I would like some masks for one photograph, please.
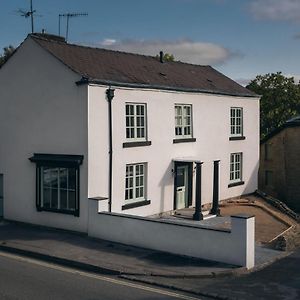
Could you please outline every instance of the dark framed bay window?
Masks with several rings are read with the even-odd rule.
[[[83,155],[70,155],[48,154],[33,154],[35,155],[28,159],[32,162],[36,163],[36,206],[38,211],[47,211],[60,213],[71,214],[75,216],[79,216],[79,198],[80,176],[80,166],[83,160]]]

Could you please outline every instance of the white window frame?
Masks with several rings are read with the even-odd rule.
[[[131,142],[146,141],[147,139],[147,108],[146,103],[134,103],[126,102],[125,105],[125,133],[126,141]],[[128,114],[127,111],[127,106],[132,106],[133,108],[133,114]],[[145,114],[138,114],[138,107],[143,107],[144,113]],[[138,132],[143,130],[144,131],[144,135],[140,137],[138,137]],[[144,122],[144,125],[138,125],[138,121],[142,122],[142,118]]]
[[[146,200],[147,184],[147,163],[135,163],[133,164],[126,164],[125,183],[125,204],[126,204],[143,201]],[[130,197],[130,190],[132,190],[132,197]],[[143,173],[140,173],[141,169],[142,166]],[[130,170],[131,167],[132,171],[132,173]],[[129,173],[130,171],[132,175]],[[142,194],[141,192],[142,189]]]
[[[230,110],[230,136],[233,137],[238,137],[243,136],[243,108],[241,107],[231,107]]]
[[[230,156],[230,173],[229,180],[230,178],[230,183],[234,183],[241,182],[243,173],[242,171],[243,167],[243,154],[242,152],[239,152],[235,153],[231,153]]]
[[[192,104],[178,104],[176,103],[174,107],[175,109],[175,137],[176,139],[185,138],[192,138],[193,136],[193,117]],[[186,108],[189,107],[190,109],[190,115],[186,114]],[[188,129],[186,128],[190,128],[190,132],[189,134],[185,134],[185,129]],[[182,114],[178,114],[178,109],[176,108],[180,108]],[[190,121],[190,123],[188,123],[188,117]]]

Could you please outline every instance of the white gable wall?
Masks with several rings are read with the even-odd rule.
[[[171,159],[181,157],[195,157],[203,161],[202,174],[202,204],[212,202],[213,168],[213,160],[220,160],[220,199],[224,199],[254,192],[257,188],[257,179],[259,148],[259,99],[203,94],[196,94],[150,90],[116,88],[114,98],[112,102],[113,110],[113,192],[112,211],[145,216],[165,211],[173,210],[174,192],[174,177],[172,173],[173,164]],[[89,195],[107,196],[108,186],[108,130],[108,105],[105,96],[106,87],[89,86],[89,168],[91,167],[89,174]],[[124,197],[126,164],[144,162],[148,162],[147,198],[151,200],[151,205],[121,211],[121,206],[125,204]],[[148,139],[153,145],[131,148],[123,148],[122,144],[125,142],[125,102],[147,103],[147,121]],[[180,103],[193,104],[193,135],[197,142],[173,144],[175,133],[174,103]],[[229,169],[230,153],[243,152],[243,175],[244,185],[228,188],[229,180]],[[229,141],[230,131],[230,107],[243,107],[245,140]],[[193,202],[196,194],[193,190]]]
[[[0,71],[0,139],[1,143],[0,150],[0,173],[4,173],[4,217],[8,219],[79,231],[86,231],[87,225],[87,163],[88,159],[87,152],[87,86],[76,86],[74,82],[81,78],[61,63],[29,38],[23,44],[20,48]],[[80,167],[80,217],[48,212],[37,212],[35,205],[36,201],[36,188],[35,175],[36,165],[28,160],[35,153],[60,154],[73,154],[84,155],[83,163]]]

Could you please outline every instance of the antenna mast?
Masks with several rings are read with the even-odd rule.
[[[31,33],[34,33],[34,15],[36,11],[37,10],[33,10],[33,7],[32,0],[30,0],[30,10],[28,11],[22,9],[18,9],[17,12],[17,13],[26,18],[29,18],[30,16],[31,22]]]
[[[65,38],[67,42],[68,38],[69,30],[69,18],[83,16],[88,16],[88,13],[66,13],[62,14],[59,14],[59,22],[58,26],[59,36],[61,35],[61,19],[62,17],[66,17],[67,18],[66,27],[66,34]]]
[[[33,15],[35,11],[33,11],[32,0],[30,0],[30,13],[29,11],[31,18],[31,26],[32,34],[34,31],[34,20]]]

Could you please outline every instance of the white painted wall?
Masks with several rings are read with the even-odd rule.
[[[213,160],[220,159],[220,200],[254,192],[257,188],[257,176],[259,156],[259,100],[255,98],[248,98],[202,94],[193,94],[152,90],[145,90],[116,88],[112,106],[113,106],[113,195],[112,212],[121,212],[121,206],[124,205],[125,173],[126,163],[148,162],[147,195],[151,201],[150,205],[123,211],[124,213],[145,216],[173,209],[173,188],[174,178],[171,171],[173,167],[172,159],[179,157],[196,157],[204,162],[202,169],[202,204],[212,202],[213,168]],[[89,86],[89,197],[96,196],[107,196],[108,186],[108,150],[107,146],[108,136],[108,105],[104,95],[107,87],[95,86]],[[125,140],[125,102],[147,103],[148,140],[152,142],[151,146],[131,148],[123,148],[122,145]],[[173,144],[175,122],[174,117],[174,103],[185,103],[193,105],[193,134],[197,141],[192,143]],[[243,152],[243,175],[244,185],[228,188],[229,180],[229,168],[230,154],[234,152]],[[244,117],[244,130],[245,140],[237,141],[229,141],[230,131],[230,107],[243,107]]]
[[[88,142],[87,119],[87,86],[75,86],[75,82],[81,78],[40,47],[32,39],[27,39],[20,48],[0,71],[0,138],[1,142],[0,149],[0,173],[4,173],[4,216],[8,219],[37,224],[85,232],[87,231],[87,214],[88,210],[87,199],[87,169],[88,153],[87,148]],[[34,153],[67,154],[75,154],[84,155],[83,164],[80,168],[80,217],[48,212],[37,212],[35,207],[36,199],[35,164],[28,160]]]
[[[88,232],[89,236],[134,246],[194,257],[232,264],[246,267],[249,269],[254,266],[254,258],[255,254],[254,243],[254,217],[248,218],[238,218],[232,217],[231,232],[227,231],[206,229],[198,225],[194,225],[184,224],[179,221],[163,221],[140,217],[121,214],[98,213],[98,203],[93,200],[89,200],[89,219]]]

